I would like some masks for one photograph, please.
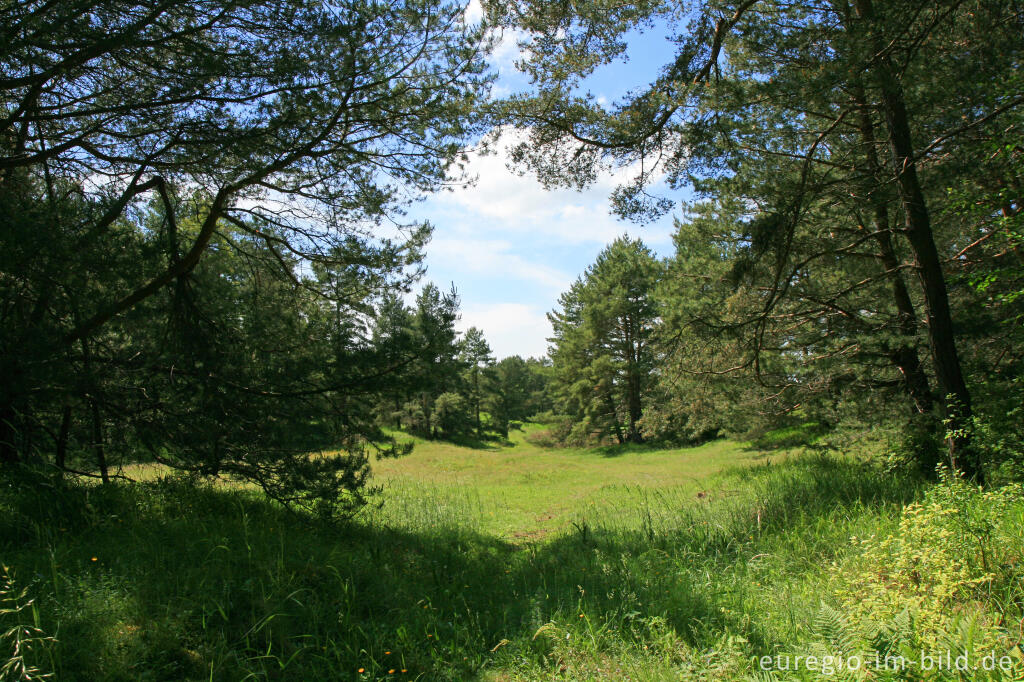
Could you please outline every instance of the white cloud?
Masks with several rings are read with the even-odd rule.
[[[518,71],[514,64],[524,56],[520,44],[530,35],[524,31],[517,29],[503,29],[497,33],[497,42],[492,51],[489,60],[500,74],[509,76]]]
[[[501,75],[506,77],[513,76],[516,71],[515,63],[522,55],[522,51],[518,44],[529,36],[528,32],[519,29],[509,28],[491,29],[489,36],[496,41],[495,42],[488,61]],[[463,19],[466,24],[472,26],[480,23],[484,18],[484,13],[480,0],[471,0],[463,12]]]
[[[670,231],[665,224],[644,228],[618,220],[610,214],[609,195],[617,185],[628,180],[634,172],[629,168],[602,174],[594,184],[582,192],[566,189],[547,190],[530,174],[520,175],[509,169],[508,146],[523,137],[521,132],[514,131],[506,133],[497,151],[487,155],[472,153],[467,169],[468,174],[477,178],[475,185],[439,194],[433,201],[460,214],[475,216],[472,226],[456,220],[454,228],[479,232],[481,221],[488,226],[488,232],[514,234],[520,239],[536,239],[544,243],[570,245],[605,244],[627,231],[639,236],[652,245],[668,244]]]
[[[461,330],[475,325],[483,330],[497,357],[546,355],[550,327],[544,314],[556,306],[558,299],[604,246],[626,231],[665,255],[671,250],[671,220],[644,227],[614,219],[609,213],[609,193],[620,183],[630,178],[630,168],[602,175],[594,185],[582,193],[566,189],[547,191],[531,174],[521,175],[508,169],[507,141],[521,139],[521,134],[511,130],[493,155],[471,154],[466,172],[477,177],[475,185],[437,194],[415,207],[414,215],[431,220],[436,230],[426,253],[427,278],[446,289],[449,282],[454,282],[462,301]]]
[[[469,273],[474,273],[507,280],[517,280],[539,285],[550,290],[553,296],[567,288],[575,276],[545,265],[531,261],[521,255],[514,252],[515,244],[507,240],[489,239],[455,238],[441,236],[433,239],[427,248],[427,261],[430,266]]]
[[[520,303],[499,303],[470,305],[463,308],[462,318],[458,326],[462,332],[472,326],[480,328],[491,346],[494,356],[499,359],[513,355],[540,357],[547,354],[547,338],[552,333],[545,311],[536,306]]]
[[[463,14],[465,23],[471,25],[481,22],[483,16],[483,11],[480,0],[471,0],[468,4]]]

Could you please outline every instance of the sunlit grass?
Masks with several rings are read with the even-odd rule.
[[[59,641],[40,650],[38,665],[65,680],[536,680],[541,679],[614,680],[740,679],[754,673],[753,656],[794,650],[814,637],[814,618],[831,595],[832,565],[857,550],[849,539],[892,531],[903,505],[920,497],[923,484],[849,459],[761,451],[723,440],[693,448],[625,451],[538,448],[514,431],[511,444],[475,449],[422,441],[410,457],[376,463],[376,481],[385,489],[374,505],[349,524],[327,526],[281,509],[250,488],[194,487],[168,479],[131,486],[85,486],[25,495],[8,486],[0,497],[0,557],[36,601],[39,628]],[[1001,609],[1011,613],[1020,606],[1006,592]]]
[[[527,442],[523,430],[510,433],[511,446],[495,445],[487,449],[474,449],[441,442],[416,439],[413,456],[375,463],[375,483],[385,487],[384,508],[373,518],[403,527],[416,527],[418,513],[432,514],[438,509],[460,525],[505,538],[524,537],[535,538],[569,530],[585,510],[601,509],[604,515],[632,515],[634,508],[645,499],[659,496],[672,499],[672,504],[684,505],[697,500],[709,476],[732,467],[742,467],[784,459],[789,454],[756,452],[737,442],[718,440],[695,448],[653,449],[618,453],[613,449],[544,449]]]

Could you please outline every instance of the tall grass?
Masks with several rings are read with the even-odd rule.
[[[0,493],[0,561],[38,609],[34,628],[57,641],[27,653],[26,664],[55,673],[58,680],[467,680],[614,679],[626,680],[739,679],[762,674],[754,660],[820,642],[822,604],[841,608],[835,568],[862,551],[851,539],[899,532],[903,506],[929,495],[918,480],[891,475],[848,459],[808,456],[766,466],[734,468],[690,484],[644,485],[609,483],[565,505],[565,518],[524,531],[515,490],[396,476],[386,490],[383,505],[344,525],[327,525],[287,512],[250,490],[190,486],[172,478],[129,486],[5,486]],[[1001,583],[982,606],[1003,623],[1020,616],[1020,591]],[[538,484],[523,479],[522,495]],[[606,457],[602,466],[628,466]]]

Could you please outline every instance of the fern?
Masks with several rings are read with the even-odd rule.
[[[903,609],[889,622],[879,626],[870,638],[873,647],[880,657],[884,658],[891,655],[896,656],[904,655],[908,647],[912,647],[916,641],[916,628],[914,618],[910,609]]]
[[[865,648],[863,635],[854,626],[850,624],[840,611],[823,602],[813,623],[814,633],[826,641],[835,652],[845,656],[858,655],[863,655]]]

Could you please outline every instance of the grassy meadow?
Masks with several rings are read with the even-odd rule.
[[[0,563],[7,567],[0,586],[0,631],[10,679],[35,679],[32,668],[61,680],[581,680],[780,679],[1023,679],[1019,634],[1024,587],[1024,501],[1017,485],[983,493],[954,480],[929,485],[849,456],[826,456],[793,448],[762,449],[724,439],[688,449],[553,449],[534,445],[520,430],[509,443],[473,448],[420,440],[411,456],[375,463],[376,502],[349,523],[328,524],[286,511],[252,490],[235,486],[192,487],[167,476],[134,485],[43,487],[33,496],[14,483],[0,493]],[[781,658],[801,654],[840,657],[875,651],[907,657],[904,668],[782,669]],[[969,652],[973,666],[990,650],[1006,657],[1000,670],[929,671],[914,665],[922,653],[946,649]],[[764,667],[761,656],[781,657]]]

